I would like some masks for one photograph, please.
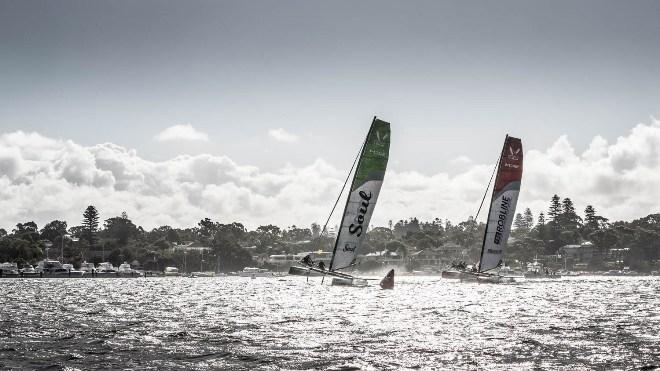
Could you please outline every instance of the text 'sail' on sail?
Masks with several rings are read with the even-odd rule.
[[[499,266],[503,258],[515,213],[517,201],[520,190],[523,167],[523,152],[521,139],[507,136],[498,166],[498,170],[490,206],[479,271],[488,271]]]
[[[374,118],[361,154],[348,197],[336,243],[330,269],[335,270],[345,268],[353,264],[358,250],[366,234],[382,185],[389,155],[390,139],[390,123]]]

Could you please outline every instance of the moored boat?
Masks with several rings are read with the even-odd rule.
[[[191,277],[215,277],[216,275],[216,273],[212,271],[202,271],[198,272],[193,272],[191,273]]]
[[[46,259],[38,263],[38,265],[35,271],[39,272],[40,277],[62,278],[77,277],[83,277],[85,272],[81,271],[77,271],[68,263],[67,268],[60,262],[56,260],[50,260]],[[71,271],[75,271],[72,273]]]
[[[12,263],[6,262],[0,264],[0,277],[11,278],[19,277],[20,276],[20,272],[16,263]]]
[[[561,278],[561,274],[555,272],[543,267],[538,261],[535,257],[534,262],[528,264],[528,270],[524,274],[525,279],[557,279]]]
[[[98,264],[98,266],[95,271],[95,276],[98,277],[118,277],[119,275],[117,270],[112,263],[108,262],[102,262]]]
[[[39,272],[35,270],[35,269],[32,265],[28,264],[26,265],[20,269],[21,277],[27,278],[30,277],[39,277]]]
[[[166,276],[171,277],[179,276],[181,275],[177,267],[166,267],[163,273],[165,277]]]
[[[83,276],[85,272],[81,270],[78,270],[73,267],[73,264],[67,264],[62,264],[62,268],[68,271],[68,276],[72,278],[79,277],[83,277]]]
[[[120,264],[120,265],[117,270],[119,276],[124,277],[138,277],[143,274],[140,271],[133,269],[129,263],[123,262],[125,263]]]

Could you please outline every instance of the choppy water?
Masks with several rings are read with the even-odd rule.
[[[397,287],[389,292],[376,287],[356,288],[321,286],[318,279],[307,283],[302,277],[256,278],[229,277],[225,278],[71,279],[0,279],[0,368],[143,369],[431,369],[650,369],[660,365],[660,277],[581,277],[551,281],[532,281],[497,285],[453,282],[434,277],[397,277]]]

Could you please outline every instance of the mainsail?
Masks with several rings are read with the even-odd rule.
[[[515,212],[517,200],[520,189],[523,167],[523,153],[521,140],[507,135],[500,158],[488,216],[479,267],[480,272],[489,271],[501,265]]]
[[[374,118],[361,152],[350,190],[330,263],[329,270],[333,271],[345,268],[354,264],[357,252],[366,234],[378,197],[384,177],[389,155],[390,135],[390,123]]]

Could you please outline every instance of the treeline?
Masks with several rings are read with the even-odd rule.
[[[46,257],[57,258],[63,255],[65,261],[77,265],[84,260],[97,263],[103,260],[118,264],[137,261],[146,270],[162,270],[166,266],[187,267],[188,272],[199,270],[234,271],[256,264],[253,257],[321,250],[332,251],[334,239],[315,222],[308,228],[293,226],[283,229],[274,225],[264,225],[252,230],[237,222],[225,224],[206,218],[198,222],[196,226],[184,229],[162,226],[148,231],[134,224],[126,213],[107,219],[100,223],[98,210],[92,205],[83,211],[81,224],[69,227],[66,221],[54,220],[40,228],[32,221],[17,224],[11,232],[0,228],[0,260],[33,264]],[[547,212],[541,212],[535,217],[529,208],[516,215],[506,261],[530,262],[537,256],[558,255],[562,246],[592,242],[595,250],[594,257],[589,263],[591,269],[601,269],[606,266],[613,250],[617,250],[620,262],[640,271],[655,268],[660,254],[660,213],[629,222],[612,222],[598,214],[593,206],[587,206],[581,217],[576,211],[571,199],[554,195],[550,201]],[[421,221],[413,217],[370,230],[360,253],[378,252],[406,257],[415,251],[448,245],[457,245],[468,252],[467,260],[477,262],[486,225],[471,218],[457,224],[437,218],[430,221]],[[174,248],[185,243],[193,247],[204,247],[204,253]]]
[[[573,202],[570,198],[561,199],[557,194],[551,198],[547,213],[540,212],[535,223],[532,212],[528,209],[516,215],[512,234],[513,240],[510,244],[509,255],[528,262],[537,255],[559,255],[561,247],[568,245],[577,245],[589,242],[593,243],[593,256],[588,262],[588,268],[594,270],[628,266],[635,270],[647,271],[658,268],[658,260],[660,256],[660,214],[651,214],[645,217],[628,222],[621,221],[611,222],[604,216],[599,215],[592,205],[587,206],[580,217],[576,211]]]

